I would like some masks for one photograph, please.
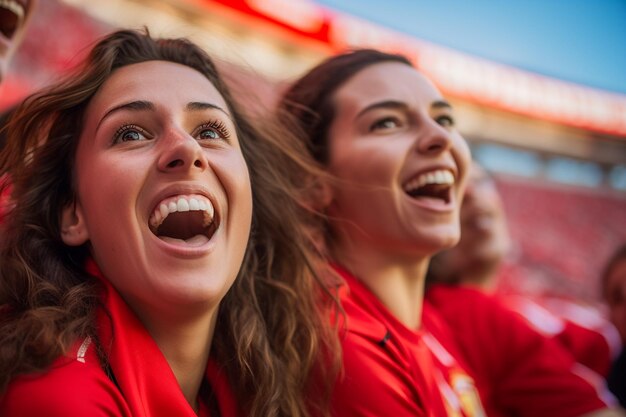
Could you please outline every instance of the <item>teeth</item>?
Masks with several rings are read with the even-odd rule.
[[[18,16],[19,20],[22,21],[24,17],[25,13],[24,7],[21,4],[11,0],[0,0],[0,8],[4,8],[9,10]]]
[[[181,198],[178,199],[177,204],[177,211],[180,212],[186,212],[190,211],[190,207],[189,204],[186,199],[185,199],[181,197]]]
[[[429,184],[436,184],[453,185],[455,181],[454,175],[450,171],[446,170],[437,170],[422,174],[416,178],[411,180],[405,184],[404,189],[408,191],[411,190],[416,189]]]
[[[213,222],[214,212],[214,208],[210,200],[203,196],[198,195],[189,196],[185,195],[167,198],[159,204],[150,217],[149,223],[152,230],[156,231],[169,214],[177,212],[202,211],[204,212],[204,226],[207,226]]]

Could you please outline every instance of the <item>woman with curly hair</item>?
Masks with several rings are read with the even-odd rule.
[[[209,57],[198,47],[184,39],[155,39],[146,33],[122,29],[98,41],[77,73],[27,99],[10,121],[7,146],[0,155],[0,178],[12,191],[0,242],[0,415],[46,416],[304,416],[324,411],[323,401],[311,395],[313,382],[323,378],[337,351],[327,317],[335,302],[314,268],[315,260],[299,228],[302,208],[296,202],[302,189],[293,181],[295,168],[306,168],[306,160],[282,130],[256,128],[243,116]]]

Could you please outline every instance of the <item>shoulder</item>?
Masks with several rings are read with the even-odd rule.
[[[506,333],[517,330],[525,331],[529,327],[523,318],[506,306],[501,298],[470,288],[440,285],[436,285],[428,290],[426,298],[428,304],[432,306],[447,324],[456,330],[462,326],[470,326],[474,331],[481,330],[493,333],[494,327],[500,328]]]
[[[439,308],[446,309],[461,309],[468,305],[484,306],[487,308],[497,308],[498,303],[495,298],[491,295],[486,294],[476,289],[460,286],[439,284],[435,284],[428,289],[426,297],[432,304]]]
[[[419,335],[415,335],[416,343],[409,344],[396,329],[388,328],[383,320],[351,303],[346,310],[348,326],[347,332],[342,336],[343,370],[334,387],[332,401],[333,415],[348,415],[356,417],[371,417],[383,415],[402,417],[426,415],[426,411],[430,406],[432,388],[428,381],[432,370],[432,356]]]
[[[81,351],[79,347],[85,344],[81,343],[75,353],[79,356],[63,357],[56,360],[48,370],[40,373],[24,375],[18,377],[10,383],[4,395],[0,400],[0,415],[9,415],[13,417],[32,417],[45,415],[49,417],[108,416],[129,416],[124,400],[116,386],[110,380],[102,369],[93,348]]]
[[[341,336],[344,341],[344,349],[348,347],[353,349],[357,345],[361,345],[361,347],[372,346],[377,346],[386,338],[388,331],[388,327],[385,322],[384,309],[374,295],[355,279],[349,276],[344,276],[346,283],[340,290],[340,301],[344,312],[344,316],[340,323],[340,327],[343,332]]]
[[[343,369],[333,388],[332,403],[333,415],[361,417],[372,417],[384,415],[391,415],[399,417],[419,416],[426,415],[426,404],[430,399],[427,386],[423,372],[428,373],[427,369],[417,368],[393,346],[381,346],[358,335],[348,334],[343,343]],[[423,354],[431,361],[430,353],[424,349]],[[422,359],[420,354],[414,361]]]

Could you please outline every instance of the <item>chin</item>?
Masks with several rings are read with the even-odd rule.
[[[451,230],[445,231],[448,233],[439,233],[434,239],[438,246],[438,251],[449,249],[456,246],[460,240],[460,232],[457,228],[456,230]]]
[[[453,248],[457,244],[459,240],[459,236],[455,235],[443,236],[440,235],[436,237],[431,237],[427,239],[422,239],[421,249],[420,251],[429,255],[427,256],[433,256],[448,249]]]

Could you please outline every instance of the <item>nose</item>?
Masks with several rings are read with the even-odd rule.
[[[430,117],[426,117],[423,125],[418,137],[417,146],[417,152],[424,154],[438,154],[450,148],[452,140],[449,132],[442,126]]]
[[[163,149],[158,160],[158,169],[164,172],[181,172],[197,170],[202,171],[208,166],[208,162],[201,146],[192,136],[183,131],[172,131],[167,133],[167,138],[162,141]]]

